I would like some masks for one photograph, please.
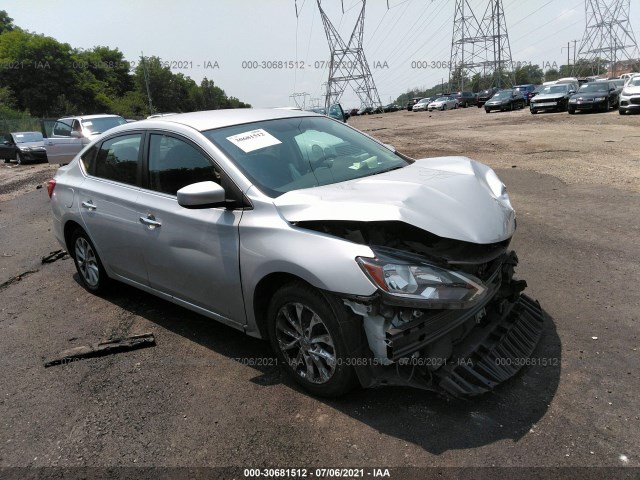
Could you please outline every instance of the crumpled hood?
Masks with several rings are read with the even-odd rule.
[[[322,220],[365,221],[401,221],[442,237],[480,244],[496,243],[510,238],[515,230],[515,213],[506,195],[500,196],[501,182],[489,167],[464,157],[438,157],[419,160],[407,167],[376,175],[330,185],[292,191],[277,197],[274,203],[284,218],[290,222]]]

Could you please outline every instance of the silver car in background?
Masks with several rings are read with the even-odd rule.
[[[72,256],[83,285],[91,292],[101,292],[113,279],[134,286],[271,343],[282,365],[302,387],[317,395],[338,396],[356,386],[409,385],[462,396],[482,394],[515,374],[532,352],[541,335],[544,315],[538,303],[521,293],[526,284],[513,278],[517,257],[508,248],[517,224],[505,187],[490,168],[462,156],[412,160],[342,122],[305,111],[242,109],[173,115],[116,127],[94,141],[48,183],[56,237]]]

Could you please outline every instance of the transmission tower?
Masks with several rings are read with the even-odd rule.
[[[511,52],[502,0],[489,0],[483,17],[480,21],[473,11],[468,0],[456,0],[452,40],[450,70],[450,82],[463,90],[466,76],[480,75],[482,77],[491,77],[491,86],[503,87],[505,83],[512,84],[514,80],[510,68],[512,64]]]
[[[381,102],[363,50],[363,40],[366,0],[362,0],[362,7],[354,28],[348,43],[345,43],[336,29],[331,22],[322,8],[320,0],[316,0],[320,12],[330,49],[329,74],[327,84],[325,100],[325,106],[327,110],[331,105],[339,102],[347,86],[350,85],[364,106],[381,107]]]
[[[613,71],[617,62],[637,59],[639,54],[638,47],[629,19],[630,7],[630,0],[585,0],[586,26],[582,41],[579,50],[579,57],[592,65],[592,74],[599,73],[601,62]]]

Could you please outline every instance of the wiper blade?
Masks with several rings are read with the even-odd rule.
[[[398,165],[400,166],[396,166],[383,170],[374,173],[371,175],[375,175],[389,172],[395,170],[400,169],[405,167],[402,165]]]

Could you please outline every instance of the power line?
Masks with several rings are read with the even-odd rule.
[[[316,0],[323,23],[331,54],[329,64],[329,72],[325,100],[325,105],[327,109],[334,103],[338,103],[348,84],[352,88],[364,106],[381,106],[381,101],[365,56],[363,47],[364,27],[366,0],[362,0],[362,7],[348,43],[344,42],[339,33],[331,22],[321,6],[320,0]]]
[[[592,65],[592,73],[600,73],[601,62],[608,66],[611,71],[615,73],[616,64],[620,61],[629,61],[638,57],[638,45],[629,21],[630,5],[630,0],[585,0],[585,9],[586,23],[585,30],[578,54],[581,60],[585,60]]]

